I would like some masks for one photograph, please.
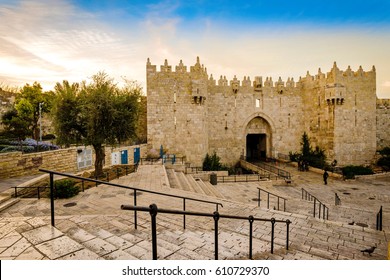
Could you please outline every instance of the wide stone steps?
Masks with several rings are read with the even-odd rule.
[[[13,198],[9,195],[5,195],[7,196],[0,196],[0,212],[1,212],[17,203],[20,201],[20,198]]]
[[[152,259],[151,246],[150,224],[146,223],[139,225],[136,231],[133,226],[126,225],[127,221],[120,217],[108,216],[85,217],[80,216],[64,219],[58,223],[57,228],[90,252],[89,256],[96,254],[96,258],[111,259]],[[206,226],[203,222],[189,224],[187,229],[183,230],[180,217],[176,217],[159,215],[157,224],[158,234],[158,259],[214,259],[214,231]],[[238,232],[224,230],[222,225],[219,235],[219,259],[237,259],[248,258],[248,237]],[[254,238],[253,244],[254,252],[259,252],[267,249],[268,242]],[[118,228],[111,228],[114,222]],[[63,258],[68,259],[72,257],[68,255]],[[124,227],[120,228],[121,223]],[[106,223],[109,219],[110,223]]]
[[[30,209],[35,206],[34,215],[41,215],[42,218],[18,217],[19,212],[9,210],[6,217],[0,215],[0,259],[148,259],[152,258],[151,246],[150,213],[138,212],[138,228],[134,230],[134,212],[120,210],[120,204],[132,203],[131,191],[124,190],[102,185],[80,194],[77,206],[68,208],[60,206],[66,201],[56,200],[56,228],[50,227],[50,217],[47,210],[47,201],[33,201],[22,200],[23,208]],[[211,195],[208,200],[223,202],[223,207],[218,208],[221,214],[246,216],[252,215],[261,218],[290,219],[290,250],[286,251],[286,225],[277,223],[275,227],[275,240],[274,254],[270,254],[271,223],[255,221],[253,225],[254,246],[253,255],[255,259],[387,259],[387,241],[385,231],[377,231],[370,228],[332,220],[328,221],[313,218],[311,213],[297,213],[287,204],[287,212],[257,207],[257,203],[251,199],[256,196],[256,188],[255,184],[235,184],[229,189],[221,184],[212,187],[220,192],[231,193],[231,198],[218,199]],[[158,259],[214,259],[214,220],[210,217],[200,217],[186,216],[186,228],[183,230],[183,216],[158,213],[157,218]],[[220,218],[219,223],[219,259],[248,259],[248,243],[249,221]],[[182,210],[182,200],[148,194],[144,192],[139,195],[137,201],[138,206],[147,206],[155,202],[159,208]],[[187,201],[187,210],[213,213],[215,206]],[[173,193],[199,199],[208,199],[205,194],[179,189],[167,188],[166,193]],[[373,246],[378,246],[372,256],[362,254],[361,250]],[[309,210],[310,202],[300,201],[300,196],[295,198],[299,205],[306,202]],[[153,169],[159,180],[165,180],[159,171]],[[154,182],[150,182],[145,188],[153,190]],[[278,194],[283,195],[283,189],[277,189]],[[242,192],[233,191],[241,188]]]
[[[166,169],[167,175],[169,182],[171,188],[176,189],[184,190],[185,191],[208,196],[211,197],[221,198],[225,198],[215,187],[208,182],[203,181],[200,179],[196,179],[190,174],[185,175],[183,172],[178,172],[173,169]]]

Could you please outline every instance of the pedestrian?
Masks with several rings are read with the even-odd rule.
[[[327,185],[327,180],[329,176],[328,172],[325,170],[323,176],[324,184]]]

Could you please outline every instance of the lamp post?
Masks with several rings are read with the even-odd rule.
[[[44,103],[45,102],[40,102],[39,105],[39,115],[40,131],[40,142],[42,142],[42,106]]]

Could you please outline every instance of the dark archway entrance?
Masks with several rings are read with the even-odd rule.
[[[265,159],[267,156],[267,147],[266,134],[247,134],[246,139],[246,156],[248,160],[256,160]]]

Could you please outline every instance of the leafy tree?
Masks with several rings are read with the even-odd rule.
[[[14,107],[3,115],[2,120],[7,133],[20,138],[24,138],[30,135],[33,139],[37,140],[39,136],[39,127],[40,105],[41,103],[41,115],[49,112],[51,108],[51,104],[52,94],[49,92],[43,92],[40,84],[36,82],[32,85],[26,84],[17,95]]]
[[[99,175],[103,174],[103,163],[105,156],[104,145],[121,143],[136,136],[135,132],[136,128],[139,108],[139,100],[142,91],[141,87],[133,83],[127,83],[123,88],[119,88],[117,84],[102,71],[92,77],[92,82],[88,84],[86,82],[70,85],[66,80],[62,84],[57,83],[55,87],[56,99],[56,103],[54,107],[54,121],[59,143],[68,144],[80,141],[87,145],[92,145],[95,151],[95,172]]]
[[[304,132],[302,136],[301,145],[301,151],[302,159],[304,160],[308,160],[312,152],[312,148],[311,147],[309,138],[306,132]]]
[[[82,110],[82,101],[80,94],[80,86],[77,82],[70,85],[68,81],[63,81],[63,83],[56,83],[54,88],[55,98],[53,109],[53,122],[57,137],[57,144],[69,146],[69,144],[82,142],[82,138],[86,135],[86,120]]]

